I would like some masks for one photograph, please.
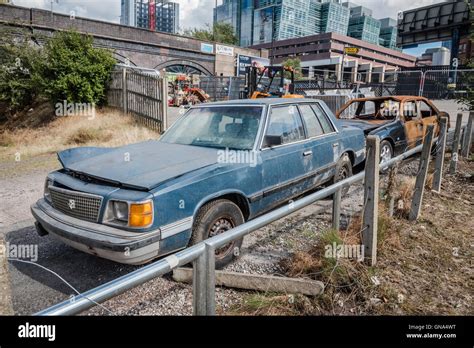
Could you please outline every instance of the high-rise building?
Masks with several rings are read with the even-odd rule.
[[[379,44],[384,47],[392,49],[398,49],[397,44],[397,34],[398,36],[397,21],[392,18],[384,18],[380,20],[381,26]]]
[[[160,0],[156,1],[152,0],[121,0],[121,24],[153,30],[171,33],[177,33],[179,30],[179,5],[178,3],[165,0]]]
[[[272,36],[276,41],[290,38],[301,37],[320,33],[321,13],[321,4],[315,0],[280,0],[272,4],[269,0],[264,0],[256,3],[261,7],[257,7],[254,11],[253,39],[252,44],[257,44],[271,42]]]
[[[379,44],[380,30],[381,26],[380,21],[372,17],[368,16],[360,16],[358,17],[351,17],[349,21],[348,36],[350,36],[360,40],[375,44]]]
[[[350,12],[349,8],[343,6],[337,2],[326,2],[321,5],[321,33],[327,33],[331,32],[338,33],[343,35],[347,35],[349,22]]]

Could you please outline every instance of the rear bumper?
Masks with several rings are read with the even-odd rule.
[[[159,254],[159,250],[161,235],[160,230],[145,232],[131,232],[95,223],[92,223],[68,216],[56,210],[43,199],[41,199],[31,206],[31,211],[39,226],[37,225],[38,233],[44,235],[44,231],[57,237],[65,243],[81,251],[118,262],[128,264],[141,264],[156,258]]]

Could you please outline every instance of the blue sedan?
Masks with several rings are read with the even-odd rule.
[[[160,139],[116,148],[83,147],[61,151],[58,156],[63,168],[48,175],[45,184],[44,197],[31,207],[39,235],[52,235],[79,250],[122,263],[141,264],[191,245],[230,229],[325,184],[336,182],[352,175],[352,168],[365,160],[365,138],[362,130],[341,124],[323,102],[309,99],[257,99],[204,104],[190,108]],[[221,267],[233,260],[243,241],[237,240],[216,251],[216,267]]]

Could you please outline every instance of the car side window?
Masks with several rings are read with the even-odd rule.
[[[295,106],[289,105],[291,106],[276,107],[272,107],[267,131],[267,135],[274,136],[281,136],[282,140],[282,144],[285,144],[305,139],[303,125],[298,111]]]
[[[312,107],[314,111],[315,112],[325,134],[331,133],[335,131],[334,127],[330,121],[328,117],[321,107],[317,104],[312,104]]]
[[[306,126],[307,133],[307,137],[309,138],[317,136],[324,134],[324,133],[323,129],[314,112],[312,108],[309,104],[304,104],[299,106],[302,117]]]
[[[419,109],[421,113],[422,118],[434,116],[434,112],[430,105],[428,104],[424,101],[420,101],[418,105]]]
[[[418,110],[417,105],[415,101],[409,101],[404,103],[403,112],[403,116],[404,114],[405,121],[409,121],[416,120],[418,117]]]

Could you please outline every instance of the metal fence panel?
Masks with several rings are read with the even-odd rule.
[[[424,80],[421,89],[420,95],[432,99],[457,99],[468,96],[469,91],[474,91],[474,69],[451,70],[447,69],[441,69],[437,70],[427,70],[424,75]]]
[[[217,101],[232,100],[239,99],[240,94],[245,88],[245,77],[229,77],[207,76],[201,76],[199,80],[199,88],[209,95],[211,101]]]

